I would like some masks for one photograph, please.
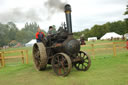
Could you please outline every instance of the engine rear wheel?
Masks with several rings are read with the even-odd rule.
[[[72,63],[70,58],[67,54],[63,53],[59,53],[55,55],[52,60],[52,67],[55,73],[59,76],[67,76],[69,74],[72,67]]]
[[[76,62],[74,65],[76,69],[82,71],[86,71],[90,68],[91,64],[91,60],[89,56],[87,55],[88,54],[82,51],[79,52],[77,57],[81,58],[81,61]]]
[[[35,43],[33,46],[33,59],[36,69],[40,71],[43,70],[45,70],[47,63],[47,58],[46,49],[43,43]]]

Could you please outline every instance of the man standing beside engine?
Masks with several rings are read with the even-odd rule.
[[[46,35],[42,32],[41,31],[40,27],[39,27],[36,34],[36,38],[37,42],[42,42],[42,40],[45,36]]]

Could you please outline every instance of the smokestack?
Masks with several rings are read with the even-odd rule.
[[[71,14],[71,6],[68,4],[66,4],[64,8],[65,9],[66,21],[68,32],[70,34],[72,34],[72,27]]]

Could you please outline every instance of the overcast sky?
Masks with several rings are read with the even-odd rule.
[[[36,22],[40,25],[41,29],[43,29],[46,31],[47,31],[49,26],[52,25],[56,25],[58,28],[61,24],[61,23],[65,21],[65,15],[63,11],[59,10],[59,11],[54,8],[55,7],[48,8],[48,6],[46,6],[46,4],[49,0],[0,0],[0,22],[5,23],[12,21],[16,24],[19,29],[23,28],[25,23],[27,22],[31,22],[35,21]],[[60,2],[65,3],[67,3],[71,4],[72,8],[72,18],[73,30],[74,32],[83,30],[86,28],[90,28],[96,24],[100,24],[99,25],[103,24],[107,22],[111,22],[121,20],[123,20],[126,16],[123,15],[123,14],[126,9],[126,4],[127,6],[128,2],[127,0],[62,0],[50,0],[55,2],[56,2],[57,7]],[[57,1],[61,1],[59,2]],[[53,11],[54,10],[56,11]]]

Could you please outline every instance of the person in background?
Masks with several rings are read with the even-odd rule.
[[[52,28],[54,27],[50,26],[49,27],[48,35],[51,35],[56,34],[56,30]]]
[[[42,32],[41,31],[40,27],[39,27],[36,34],[36,38],[37,42],[42,42],[42,40],[45,36],[46,35]]]
[[[83,33],[80,37],[80,44],[82,45],[86,45],[84,37],[84,35]]]
[[[126,45],[127,51],[128,49],[128,40],[127,38]]]

